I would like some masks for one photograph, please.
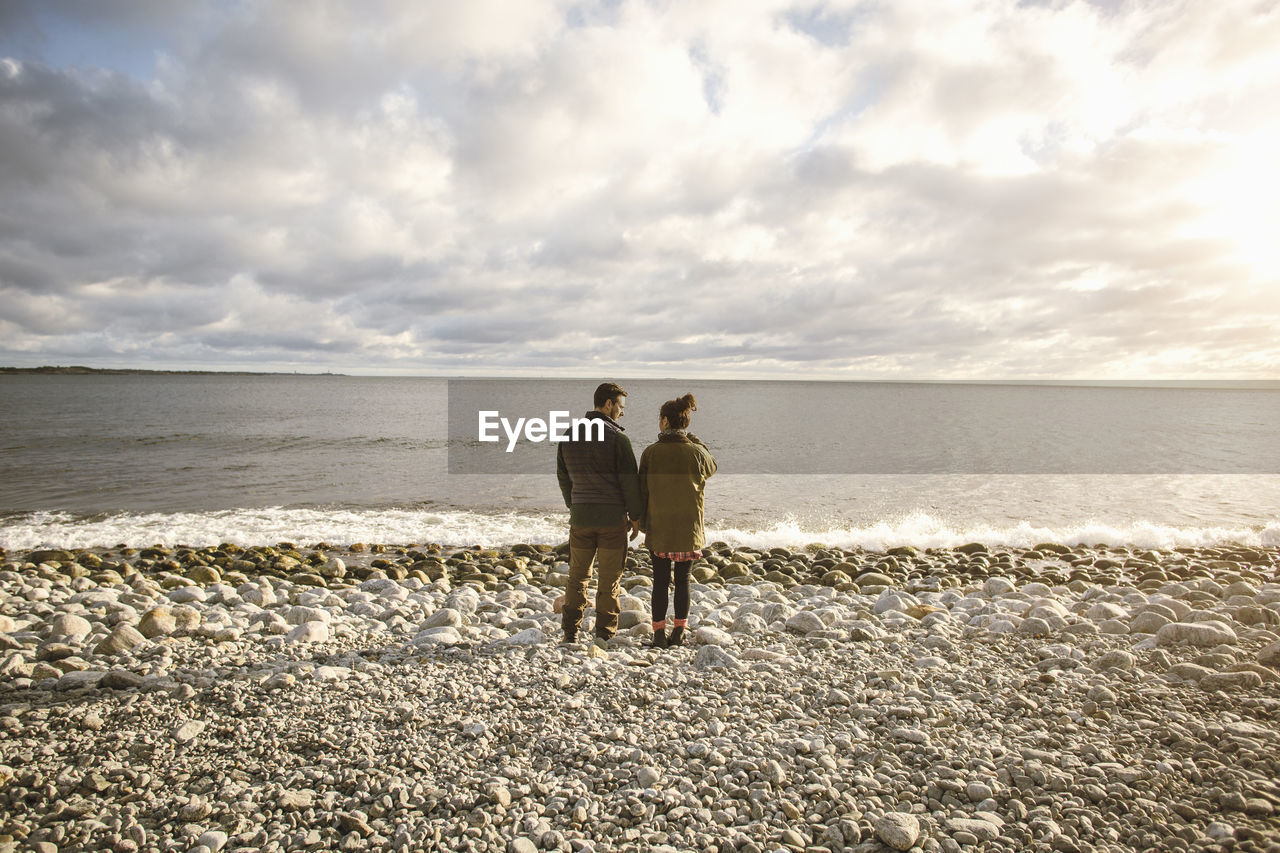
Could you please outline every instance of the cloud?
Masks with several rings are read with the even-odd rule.
[[[1280,122],[1267,107],[1280,96],[1280,10],[1242,0],[1218,4],[1014,3],[718,2],[669,6],[604,2],[235,4],[182,8],[142,3],[4,4],[0,53],[0,361],[31,364],[92,357],[105,364],[494,372],[596,371],[748,375],[1000,377],[1274,376],[1280,364],[1273,322],[1280,317],[1280,256],[1270,238],[1280,227],[1280,173],[1273,158]]]

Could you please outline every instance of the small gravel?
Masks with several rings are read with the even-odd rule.
[[[560,642],[556,600],[568,575],[563,552],[521,544],[503,550],[283,544],[254,548],[55,550],[0,557],[0,850],[206,851],[367,850],[960,851],[1280,851],[1280,548],[1158,551],[1055,545],[997,551],[984,546],[877,553],[813,547],[752,551],[717,543],[694,569],[693,608],[685,647],[651,649],[646,556],[630,554],[622,603],[628,627],[605,648]]]

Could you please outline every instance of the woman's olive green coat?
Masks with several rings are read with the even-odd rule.
[[[657,442],[644,449],[639,466],[639,476],[643,502],[646,508],[641,528],[646,532],[646,548],[656,552],[688,552],[702,548],[706,545],[703,522],[705,481],[718,469],[709,451],[696,436],[671,431],[662,433]]]

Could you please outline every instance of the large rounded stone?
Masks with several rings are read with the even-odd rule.
[[[892,586],[894,582],[889,576],[876,572],[867,572],[855,578],[853,582],[864,592],[871,589],[882,588]]]
[[[742,665],[738,659],[728,651],[719,645],[709,645],[700,645],[692,661],[692,667],[697,670],[722,669],[733,671],[741,669]]]
[[[539,628],[534,627],[525,629],[498,641],[507,645],[516,646],[528,646],[537,645],[543,643],[547,638],[543,631]]]
[[[661,778],[661,774],[655,767],[645,765],[637,769],[635,777],[639,787],[644,788],[653,788]]]
[[[785,626],[787,630],[804,635],[825,629],[827,626],[817,614],[808,610],[800,610],[786,620]]]
[[[911,597],[898,593],[885,590],[879,596],[872,609],[874,614],[881,615],[891,612],[905,612],[916,603]]]
[[[1236,672],[1213,672],[1200,679],[1198,685],[1203,689],[1209,691],[1230,691],[1261,687],[1263,683],[1262,677],[1256,672],[1245,670]]]
[[[1051,635],[1053,631],[1050,624],[1047,620],[1036,617],[1024,619],[1018,626],[1017,632],[1026,636],[1041,637],[1046,637]]]
[[[276,604],[276,597],[273,590],[267,585],[250,582],[246,582],[236,588],[236,594],[244,601],[262,607],[266,607]]]
[[[705,625],[698,628],[694,635],[695,642],[699,644],[706,645],[726,646],[735,644],[734,638],[726,632],[713,626]]]
[[[1159,629],[1156,634],[1156,642],[1162,646],[1193,645],[1199,647],[1212,647],[1222,644],[1234,644],[1238,642],[1238,638],[1234,631],[1226,623],[1215,621],[1192,623],[1171,623]]]
[[[1129,670],[1133,668],[1136,662],[1134,655],[1124,650],[1117,649],[1106,653],[1099,657],[1094,665],[1095,669],[1102,671],[1113,669]]]
[[[1152,634],[1157,632],[1166,625],[1172,624],[1173,620],[1163,614],[1147,611],[1137,615],[1129,622],[1129,632],[1133,634]]]
[[[193,602],[204,602],[206,599],[206,593],[200,586],[182,586],[169,591],[168,596],[171,601],[176,604],[187,604]]]
[[[457,628],[450,626],[442,626],[423,630],[415,638],[413,643],[423,646],[446,645],[452,646],[462,642],[462,638]]]
[[[737,634],[760,635],[768,631],[768,625],[760,615],[751,613],[736,617],[730,627],[731,632]]]
[[[302,642],[326,642],[330,637],[328,625],[319,621],[309,621],[297,626],[288,632],[285,639],[289,643]]]
[[[642,612],[634,610],[621,610],[619,614],[618,630],[626,630],[649,621],[646,614]]]
[[[1207,676],[1213,674],[1213,670],[1190,662],[1179,662],[1171,666],[1168,671],[1173,675],[1181,679],[1189,681],[1198,682]]]
[[[988,596],[995,597],[995,596],[1004,595],[1014,592],[1016,588],[1014,583],[1009,579],[1002,577],[991,577],[986,580],[983,585],[983,593]]]
[[[457,610],[453,608],[445,607],[436,611],[422,623],[422,628],[452,627],[455,628],[462,626],[463,622],[462,614]]]
[[[328,579],[340,579],[346,576],[346,564],[340,559],[335,557],[328,560],[319,567],[318,571],[321,576]]]
[[[198,565],[191,568],[186,575],[187,579],[199,584],[207,585],[220,583],[222,579],[218,570],[210,566]]]
[[[644,599],[630,594],[623,594],[618,598],[619,611],[624,612],[633,611],[643,613],[647,612],[648,606]]]
[[[95,649],[95,654],[106,655],[115,655],[129,650],[145,642],[146,638],[139,630],[131,625],[123,624],[116,627],[111,634],[100,642]]]
[[[875,820],[873,827],[877,837],[883,843],[897,850],[907,851],[914,846],[920,834],[919,820],[914,815],[898,812],[891,812]]]
[[[286,620],[290,625],[300,625],[310,622],[321,622],[327,625],[331,623],[332,617],[328,611],[322,608],[297,605],[292,607],[287,611]]]
[[[48,635],[52,637],[65,637],[80,640],[87,636],[92,630],[91,624],[81,616],[64,613],[54,617],[47,622]]]
[[[146,639],[170,635],[176,632],[176,620],[171,608],[167,606],[161,605],[151,609],[144,613],[138,624],[137,629]]]
[[[100,687],[117,690],[126,690],[140,688],[144,683],[144,677],[125,669],[114,668],[105,673],[99,683]]]
[[[946,825],[947,831],[954,837],[962,833],[966,833],[974,838],[979,842],[987,842],[994,841],[999,835],[999,827],[987,820],[954,817],[947,820]]]
[[[1088,608],[1084,613],[1085,617],[1093,621],[1098,622],[1104,621],[1110,619],[1117,619],[1122,618],[1127,615],[1127,611],[1122,607],[1113,603],[1105,602],[1099,602]]]
[[[186,605],[180,605],[172,608],[172,614],[175,620],[176,632],[180,634],[193,632],[200,626],[202,619],[200,612],[193,607]]]

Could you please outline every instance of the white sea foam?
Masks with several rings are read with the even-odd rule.
[[[301,543],[416,543],[437,542],[460,545],[556,542],[564,536],[563,525],[547,519],[511,514],[482,514],[464,511],[439,512],[402,509],[370,510],[257,508],[198,513],[113,514],[88,520],[60,512],[38,512],[0,522],[0,545],[12,551],[47,546],[70,547],[108,547],[118,544],[141,546],[154,544],[202,546],[226,543],[249,545],[291,541]]]
[[[1094,521],[1059,527],[1038,526],[1025,522],[1005,527],[987,525],[953,526],[921,512],[898,519],[857,527],[831,526],[824,529],[786,519],[762,529],[728,527],[708,530],[709,537],[747,547],[760,548],[818,543],[844,549],[860,547],[874,552],[900,546],[947,548],[978,541],[989,546],[1028,548],[1045,541],[1072,545],[1105,545],[1160,549],[1237,544],[1251,546],[1280,546],[1280,521],[1257,528],[1220,526],[1216,527],[1180,527],[1141,521],[1125,524],[1110,524]]]
[[[60,512],[38,512],[0,519],[0,545],[12,552],[41,547],[109,547],[119,544],[145,546],[154,544],[204,546],[228,542],[247,545],[292,541],[305,545],[322,541],[341,546],[357,542],[397,544],[437,542],[448,545],[508,545],[520,542],[551,544],[562,542],[568,534],[565,513],[550,515],[480,513],[462,510],[386,509],[382,510],[257,508],[200,513],[122,513],[86,518]],[[1010,526],[949,524],[922,512],[862,526],[816,525],[787,518],[763,527],[708,524],[708,540],[755,548],[821,543],[832,547],[880,550],[898,546],[949,547],[977,541],[991,546],[1028,547],[1044,541],[1086,545],[1101,544],[1147,548],[1202,547],[1233,543],[1250,546],[1280,546],[1280,521],[1256,527],[1179,527],[1141,521],[1116,525],[1098,521],[1056,527],[1038,526],[1025,522]]]

